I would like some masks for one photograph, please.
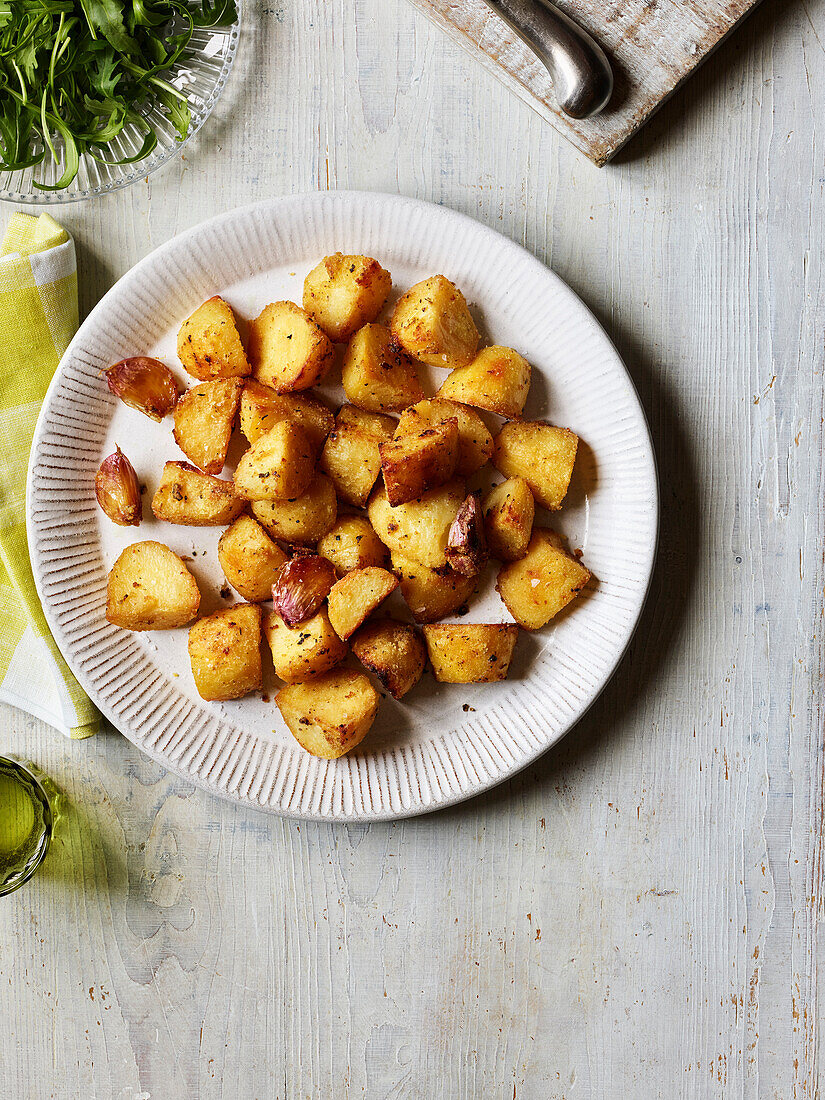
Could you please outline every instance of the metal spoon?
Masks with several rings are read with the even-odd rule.
[[[537,55],[549,72],[559,106],[571,118],[582,119],[598,113],[609,103],[613,88],[613,73],[605,53],[589,34],[548,0],[484,0],[487,4]]]

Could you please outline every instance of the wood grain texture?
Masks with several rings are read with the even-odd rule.
[[[760,0],[614,0],[560,0],[557,6],[593,35],[608,55],[614,70],[615,88],[611,102],[602,114],[579,122],[558,109],[549,73],[533,51],[483,0],[411,0],[420,9],[599,166],[605,165],[756,5]],[[530,13],[531,0],[518,0],[515,10]]]
[[[53,776],[66,798],[56,844],[39,876],[0,904],[0,1096],[31,1098],[415,1100],[813,1100],[822,1074],[823,852],[825,789],[823,730],[823,210],[825,0],[761,7],[614,164],[600,172],[402,0],[289,0],[251,13],[236,71],[212,120],[178,163],[133,189],[59,212],[78,240],[84,310],[153,245],[219,211],[268,195],[331,185],[398,191],[450,204],[502,230],[551,264],[597,312],[624,354],[647,409],[658,453],[663,504],[660,556],[653,591],[632,649],[600,702],[557,749],[507,785],[465,806],[399,825],[341,828],[269,819],[211,799],[147,761],[114,732],[74,745],[27,716],[6,710],[0,746],[26,754]]]

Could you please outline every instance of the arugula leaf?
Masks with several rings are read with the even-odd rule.
[[[118,69],[118,62],[116,56],[112,53],[99,55],[89,76],[91,87],[104,98],[114,96],[116,87],[122,76]]]
[[[41,107],[41,117],[44,139],[57,163],[60,159],[51,136],[51,127],[55,128],[63,139],[65,164],[64,171],[57,183],[53,185],[37,184],[42,190],[59,190],[65,187],[76,177],[79,166],[79,149],[72,133],[62,120],[56,115],[50,116],[47,111],[47,105],[49,97],[49,89],[45,89],[42,96]]]
[[[237,18],[237,11],[234,0],[203,0],[199,12],[193,12],[193,18],[197,27],[207,27],[230,24],[235,22]]]
[[[167,108],[171,120],[175,126],[180,140],[184,140],[187,136],[191,119],[191,112],[185,97],[172,86],[156,77],[152,77],[151,81],[156,88],[158,98]]]
[[[86,18],[93,37],[97,37],[94,31],[99,30],[114,48],[120,52],[128,54],[136,51],[137,47],[133,39],[127,34],[123,18],[124,12],[123,4],[115,0],[80,0]]]
[[[160,26],[169,21],[169,15],[168,11],[161,10],[156,12],[151,3],[146,3],[145,0],[133,0],[132,7],[132,22],[134,26],[140,26],[149,27]]]

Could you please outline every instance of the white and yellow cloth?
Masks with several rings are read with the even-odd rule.
[[[49,631],[34,584],[28,552],[25,519],[26,476],[33,433],[45,393],[61,357],[78,327],[77,274],[74,241],[58,223],[45,213],[38,217],[13,214],[0,249],[0,701],[10,703],[44,720],[71,738],[85,738],[99,730],[100,716],[66,665]]]

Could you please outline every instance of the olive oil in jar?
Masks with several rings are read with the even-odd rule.
[[[0,757],[0,897],[18,888],[33,874],[45,855],[49,845],[53,824],[51,808],[46,793],[38,779],[26,767],[14,760]]]

